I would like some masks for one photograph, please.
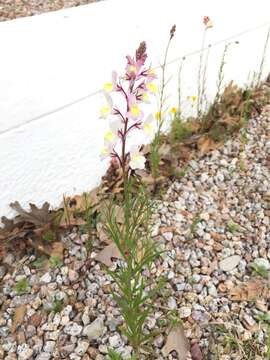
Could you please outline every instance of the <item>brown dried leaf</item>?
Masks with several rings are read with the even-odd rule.
[[[270,298],[270,294],[269,287],[267,283],[267,282],[260,280],[251,280],[250,282],[244,283],[239,286],[233,287],[230,291],[229,295],[230,295],[231,300],[236,301],[254,301],[258,299],[268,299]]]
[[[96,260],[104,264],[109,267],[113,264],[112,261],[113,258],[118,259],[123,259],[123,258],[115,243],[111,243],[111,244],[107,246],[96,255],[95,260]]]
[[[50,255],[52,256],[56,256],[60,259],[63,260],[63,256],[64,256],[63,252],[64,250],[64,246],[62,242],[53,242],[51,246],[51,251]]]
[[[203,356],[201,350],[201,349],[198,343],[194,343],[192,346],[190,351],[191,353],[192,360],[203,360]]]
[[[107,244],[110,244],[111,242],[111,240],[104,229],[103,225],[102,223],[98,223],[96,227],[98,237],[101,243],[103,243],[103,242]]]
[[[13,333],[16,331],[17,327],[21,325],[23,321],[25,313],[26,313],[26,305],[22,305],[18,307],[15,310],[13,318],[13,322],[10,330],[11,330],[12,334]]]
[[[200,152],[204,154],[211,150],[215,150],[219,146],[214,140],[209,137],[202,136],[199,140],[198,139],[197,145]]]
[[[183,327],[180,323],[177,327],[172,328],[170,332],[169,333],[165,346],[162,348],[162,352],[164,356],[168,356],[172,351],[176,351],[178,354],[179,360],[186,360],[187,355],[190,349],[190,346],[188,341],[185,335]]]
[[[30,211],[28,212],[24,210],[21,206],[18,201],[14,201],[16,202],[10,204],[10,207],[14,210],[19,214],[19,219],[22,221],[28,222],[37,226],[41,226],[47,224],[52,220],[52,216],[49,212],[49,203],[45,202],[42,206],[43,207],[39,208],[35,205],[30,203]]]

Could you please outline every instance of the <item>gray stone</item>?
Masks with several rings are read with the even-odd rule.
[[[50,360],[51,358],[51,354],[46,352],[43,352],[39,354],[36,358],[36,360]]]
[[[73,322],[69,322],[64,328],[64,333],[65,333],[72,336],[76,337],[76,336],[80,335],[81,332],[83,328],[82,326],[77,324],[78,323]]]
[[[83,328],[83,335],[88,337],[89,340],[94,340],[99,338],[102,334],[104,330],[104,322],[102,318],[97,318],[90,324]]]
[[[75,354],[76,353],[81,356],[83,356],[86,352],[89,346],[89,342],[87,341],[79,340],[77,346],[75,350]]]
[[[51,282],[52,278],[49,272],[45,273],[40,279],[40,282],[49,283]]]
[[[229,257],[228,257],[220,261],[219,266],[221,270],[227,272],[231,271],[237,267],[241,259],[242,258],[238,255],[234,255]]]
[[[254,260],[254,264],[261,267],[266,268],[264,269],[269,270],[270,266],[269,261],[267,259],[263,258],[258,258]]]
[[[25,344],[18,345],[17,349],[18,359],[21,360],[25,360],[30,359],[33,353],[33,350],[28,346],[30,345],[23,343]]]

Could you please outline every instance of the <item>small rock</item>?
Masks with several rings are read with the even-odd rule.
[[[70,281],[70,282],[74,282],[78,280],[79,279],[79,275],[78,272],[75,271],[71,269],[69,269],[68,273],[68,277]]]
[[[263,258],[258,258],[254,260],[254,264],[258,266],[263,267],[267,270],[269,270],[270,266],[269,261],[267,259]]]
[[[95,340],[99,338],[102,334],[104,329],[104,322],[102,318],[97,318],[90,324],[83,328],[83,335],[88,337],[89,340]]]
[[[81,333],[83,327],[74,322],[69,322],[64,328],[64,333],[68,334],[69,335],[76,337],[77,336]]]
[[[40,279],[40,282],[49,283],[51,282],[52,278],[49,272],[45,273]]]
[[[55,341],[48,341],[45,343],[44,350],[47,353],[52,353],[54,350],[56,344]]]
[[[221,270],[227,272],[231,271],[238,266],[239,263],[241,259],[242,258],[238,255],[235,255],[228,257],[220,261],[219,266]]]
[[[1,326],[3,327],[0,327],[0,337],[7,337],[9,333],[9,328],[5,326]]]
[[[208,288],[208,294],[212,296],[213,297],[217,297],[218,295],[216,287],[212,284],[212,286],[211,284]]]
[[[175,299],[176,298],[170,297],[168,300],[168,307],[173,310],[174,309],[178,308],[177,307],[177,303]]]
[[[165,232],[164,231],[163,236],[165,239],[165,240],[170,241],[171,241],[173,237],[173,233],[171,232]]]
[[[89,346],[89,342],[87,341],[79,340],[78,343],[77,348],[76,346],[75,353],[76,353],[81,356],[83,356],[86,352]]]
[[[6,269],[5,266],[0,266],[0,280],[4,277],[6,273]]]
[[[17,351],[18,357],[19,360],[26,360],[30,358],[31,358],[32,354],[33,354],[33,350],[29,347],[29,345],[25,343],[25,344],[18,345]]]
[[[51,354],[46,352],[43,352],[39,354],[35,359],[36,360],[50,360],[51,358]]]
[[[190,316],[191,314],[191,308],[187,307],[181,307],[179,310],[179,314],[180,318],[186,318]]]
[[[110,337],[109,338],[109,342],[110,346],[114,348],[118,348],[120,345],[121,347],[122,341],[119,335],[117,334],[115,335],[114,335]]]

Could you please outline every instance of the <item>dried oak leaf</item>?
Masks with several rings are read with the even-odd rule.
[[[30,211],[28,212],[22,208],[18,201],[14,201],[16,202],[10,204],[10,207],[14,210],[19,214],[19,220],[23,221],[28,222],[35,225],[36,226],[41,226],[45,224],[47,224],[52,220],[52,216],[50,212],[49,211],[49,203],[47,202],[44,203],[41,208],[39,208],[35,205],[30,203]]]
[[[101,243],[111,244],[111,240],[104,229],[104,228],[103,224],[99,222],[96,227],[98,237]]]
[[[123,259],[123,258],[120,252],[117,247],[114,243],[111,243],[111,244],[107,246],[96,255],[95,260],[96,260],[104,264],[109,267],[113,264],[112,261],[113,258],[118,259]]]
[[[258,299],[269,299],[270,297],[270,293],[269,286],[266,281],[258,280],[252,280],[248,282],[232,288],[229,293],[231,300],[236,301],[254,301]]]
[[[209,151],[217,149],[219,146],[218,142],[217,144],[213,139],[209,138],[211,137],[201,136],[197,143],[197,146],[200,152],[204,154],[208,152]]]
[[[64,246],[62,242],[58,241],[60,242],[53,242],[51,245],[51,250],[50,255],[52,256],[56,256],[60,259],[63,260],[64,254],[63,255],[64,250]]]
[[[186,360],[190,347],[189,343],[185,335],[183,327],[180,323],[179,325],[171,329],[171,331],[169,332],[165,346],[162,348],[162,352],[164,356],[168,356],[172,351],[176,351],[178,354],[179,360]]]
[[[14,313],[12,325],[10,330],[11,330],[12,334],[13,333],[16,331],[17,327],[21,325],[23,321],[25,313],[26,313],[26,306],[25,304],[16,308]]]

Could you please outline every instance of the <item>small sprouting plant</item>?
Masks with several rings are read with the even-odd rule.
[[[270,326],[270,314],[265,312],[262,312],[258,313],[258,314],[254,316],[256,320],[260,322],[269,324]]]
[[[51,312],[55,313],[59,313],[63,310],[64,306],[64,302],[61,300],[55,299],[52,304]]]
[[[253,272],[254,273],[266,279],[268,279],[269,275],[268,270],[264,265],[260,264],[258,264],[255,262],[250,265]]]
[[[160,156],[159,152],[161,144],[161,133],[164,122],[165,121],[164,116],[164,107],[166,102],[165,91],[166,86],[168,82],[166,79],[166,74],[167,58],[170,45],[173,38],[175,34],[176,28],[174,24],[170,31],[169,41],[168,41],[165,53],[163,62],[161,66],[162,73],[161,77],[161,81],[159,99],[158,109],[156,117],[158,124],[156,133],[154,138],[151,144],[150,151],[150,158],[151,172],[154,179],[158,178],[159,172]]]
[[[123,360],[123,357],[117,352],[113,349],[108,349],[108,354],[106,358],[108,360]],[[130,358],[126,360],[136,360],[133,356]]]
[[[47,259],[45,256],[40,256],[42,257],[39,257],[32,263],[34,267],[38,269],[42,268],[45,264]]]
[[[59,256],[53,255],[51,256],[50,257],[49,262],[51,267],[55,268],[60,267],[64,264],[63,263]]]
[[[48,230],[43,236],[43,240],[46,242],[53,242],[55,239],[55,235],[53,231],[52,230]]]
[[[202,115],[203,111],[203,102],[205,97],[206,77],[206,72],[208,59],[210,48],[209,46],[207,52],[205,62],[204,59],[204,51],[206,38],[207,30],[213,27],[213,26],[212,22],[208,16],[204,16],[203,20],[204,28],[202,42],[199,60],[198,77],[197,104],[197,115],[198,119],[200,119]]]
[[[92,239],[88,239],[84,242],[86,243],[84,244],[88,254],[92,251],[93,245]]]
[[[241,230],[240,226],[232,221],[231,221],[227,223],[227,230],[233,234],[233,233],[238,232]]]
[[[14,288],[15,292],[19,295],[25,294],[25,293],[29,292],[30,286],[29,288],[29,284],[27,278],[23,278],[23,279],[17,281],[17,283],[16,283]]]
[[[179,142],[180,142],[190,137],[193,133],[193,131],[191,125],[189,121],[182,121],[182,120],[178,115],[178,113],[176,113],[172,122],[171,127],[170,133],[171,141],[173,144]]]
[[[201,219],[199,214],[196,214],[192,221],[192,223],[190,227],[190,230],[191,234],[194,234],[197,228],[197,225],[200,223]]]

